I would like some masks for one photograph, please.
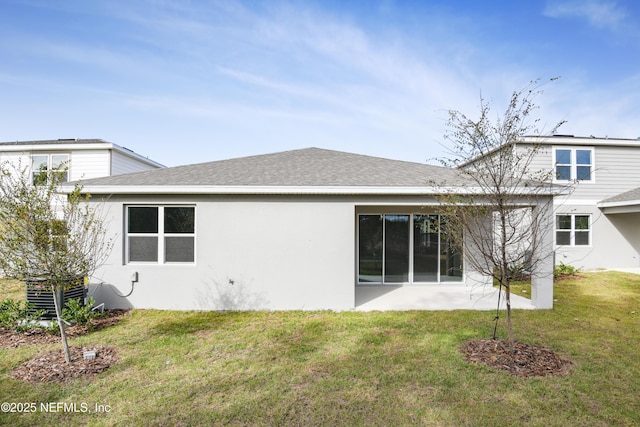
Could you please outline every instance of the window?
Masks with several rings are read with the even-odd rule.
[[[51,175],[51,174],[55,173],[59,175],[59,182],[67,182],[68,178],[69,154],[34,154],[32,157],[32,182],[36,185],[41,185],[46,183]]]
[[[442,225],[447,217],[434,214],[429,215],[391,214],[363,214],[358,216],[358,283],[386,283],[390,284],[407,283],[429,283],[462,280],[462,252],[451,243],[442,229]]]
[[[556,245],[577,246],[589,246],[591,243],[590,233],[591,235],[591,224],[590,215],[566,214],[556,216]]]
[[[128,263],[135,262],[158,263],[193,263],[195,259],[195,207],[189,206],[127,206],[127,215],[126,259]]]
[[[593,181],[593,148],[554,148],[554,157],[555,177],[556,181]]]

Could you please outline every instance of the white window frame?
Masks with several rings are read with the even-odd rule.
[[[47,156],[47,165],[46,172],[48,177],[52,173],[53,169],[53,156],[66,156],[66,160],[61,163],[66,165],[65,178],[62,182],[68,182],[70,175],[70,154],[62,152],[54,153],[56,152],[32,152],[30,157],[31,161],[31,175],[32,183],[35,183],[35,175],[40,173],[42,171],[35,170],[33,162],[33,158],[38,156],[43,157]]]
[[[128,265],[195,265],[197,257],[196,248],[197,248],[196,239],[196,224],[197,218],[196,205],[186,204],[129,204],[124,206],[124,262]],[[166,233],[164,230],[164,209],[175,207],[194,208],[194,229],[193,233]],[[139,208],[137,207],[158,208],[158,233],[129,233],[129,208]],[[158,240],[158,246],[157,261],[131,261],[129,258],[130,254],[129,247],[129,236],[144,237],[156,237]],[[194,261],[166,261],[165,244],[165,237],[193,237],[193,245]]]
[[[594,147],[579,147],[557,146],[553,148],[552,153],[553,181],[559,183],[575,182],[586,183],[595,183],[595,151]],[[590,180],[577,179],[577,170],[578,166],[587,166],[583,164],[579,165],[577,163],[577,151],[589,151],[591,160],[590,169]],[[556,152],[559,150],[563,150],[570,151],[570,163],[568,164],[563,163],[561,164],[556,163]],[[559,165],[570,167],[570,178],[567,180],[558,179],[556,173],[556,167]]]
[[[558,213],[555,215],[554,228],[554,239],[557,247],[587,248],[592,246],[593,234],[593,227],[592,216],[591,214],[577,213]],[[571,217],[571,229],[559,229],[557,226],[557,216],[567,216]],[[575,217],[588,217],[589,225],[589,229],[575,229]],[[576,232],[588,232],[588,245],[575,244],[575,236]],[[557,241],[557,232],[570,232],[570,240],[569,244],[559,244]]]

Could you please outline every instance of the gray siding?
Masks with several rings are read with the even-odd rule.
[[[111,166],[111,175],[117,175],[136,172],[140,172],[153,169],[157,169],[156,168],[144,162],[125,155],[114,150],[112,151]]]
[[[594,164],[595,170],[593,183],[578,183],[572,196],[573,199],[601,200],[623,192],[637,188],[640,184],[640,147],[598,146],[594,146]]]
[[[70,156],[70,180],[74,181],[82,179],[87,179],[108,176],[109,174],[109,151],[105,149],[106,150],[85,150],[72,152]]]
[[[637,188],[640,184],[640,146],[636,147],[608,146],[600,145],[559,145],[554,147],[565,148],[575,148],[586,147],[594,149],[594,170],[592,182],[581,181],[574,185],[572,193],[567,203],[571,203],[572,200],[599,201],[617,194]],[[552,145],[542,147],[531,165],[531,170],[553,170],[554,166],[553,151]]]

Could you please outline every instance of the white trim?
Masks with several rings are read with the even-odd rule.
[[[124,265],[182,265],[191,266],[196,264],[197,254],[196,252],[197,248],[196,238],[197,230],[196,223],[197,217],[195,204],[156,204],[135,203],[133,204],[124,204],[125,211],[124,220]],[[186,207],[194,209],[194,233],[166,233],[164,230],[164,209],[168,207]],[[133,207],[146,207],[157,208],[158,222],[158,233],[129,233],[128,227],[129,221],[129,208]],[[135,237],[156,237],[158,240],[158,246],[157,261],[129,261],[129,238],[132,234]],[[165,237],[193,237],[193,251],[194,257],[193,261],[175,262],[170,262],[166,261],[165,242]]]
[[[34,170],[34,163],[33,158],[36,156],[47,157],[47,162],[46,169],[47,179],[50,179],[49,175],[56,171],[61,172],[57,170],[62,164],[66,168],[62,171],[66,174],[66,180],[61,183],[62,184],[70,181],[71,173],[71,169],[72,157],[70,152],[65,151],[45,150],[47,151],[31,152],[29,154],[29,158],[30,164],[29,164],[31,175],[31,181],[33,184],[35,175],[40,173],[41,171]],[[53,165],[53,156],[66,156],[66,161],[61,162],[55,169]]]
[[[640,199],[635,199],[637,200],[620,201],[610,202],[598,202],[597,205],[600,208],[622,207],[623,207],[640,205]]]
[[[557,212],[554,217],[554,244],[556,248],[589,248],[593,246],[593,223],[592,214],[582,213],[563,213]],[[589,227],[587,230],[575,230],[575,216],[584,216],[588,217]],[[557,229],[557,216],[571,216],[571,229]],[[588,231],[588,237],[589,241],[587,245],[575,245],[575,235],[576,231],[583,232]],[[570,242],[569,244],[557,244],[557,232],[569,232]]]
[[[560,198],[558,197],[554,198],[554,206],[592,206],[594,207],[599,205],[600,201],[597,199],[573,199],[568,196],[565,198]]]
[[[595,171],[596,171],[595,160],[595,148],[592,146],[560,146],[562,147],[552,146],[552,154],[551,158],[553,175],[553,183],[556,184],[575,183],[586,184],[595,184],[596,180]],[[579,180],[577,177],[577,170],[578,166],[577,159],[577,150],[590,151],[590,180]],[[556,152],[560,150],[570,151],[570,164],[563,163],[559,165],[570,167],[570,178],[567,180],[560,180],[556,178],[556,169],[558,165],[556,162]]]
[[[332,195],[436,195],[452,193],[483,196],[486,192],[483,188],[454,186],[448,187],[434,187],[430,186],[418,187],[346,186],[266,186],[232,185],[87,185],[83,187],[83,192],[94,194],[126,194],[130,195],[145,194],[215,194],[278,195],[299,194]],[[540,190],[526,187],[514,189],[514,196],[540,195]],[[552,194],[568,194],[568,190],[561,188],[553,188],[557,190]],[[70,186],[63,186],[61,191],[66,192],[73,191]],[[78,182],[82,185],[82,181]]]
[[[636,201],[631,204],[627,203],[623,205],[604,207],[599,206],[605,215],[610,214],[615,214],[636,213],[640,213],[640,201]]]
[[[556,145],[563,145],[580,147],[585,146],[615,146],[640,147],[640,139],[610,138],[606,138],[577,137],[569,136],[564,137],[558,136],[524,136],[517,141],[517,144],[526,143],[533,144]]]

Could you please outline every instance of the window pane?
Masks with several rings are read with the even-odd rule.
[[[359,228],[359,263],[358,282],[382,282],[382,265],[383,243],[383,228],[382,215],[360,215],[358,224]]]
[[[572,227],[571,220],[571,216],[569,215],[557,215],[556,218],[556,229],[565,230],[570,230]]]
[[[150,236],[129,236],[129,261],[134,262],[158,262],[158,238]]]
[[[463,269],[463,259],[462,252],[459,247],[456,247],[443,230],[441,226],[440,245],[440,281],[443,282],[462,281]],[[441,223],[446,220],[446,216],[441,216]]]
[[[576,215],[575,218],[575,229],[578,230],[588,230],[589,228],[589,216],[581,215]]]
[[[34,185],[42,185],[46,184],[47,180],[47,176],[46,172],[48,168],[48,155],[32,155],[32,169],[33,179],[32,181]]]
[[[587,231],[576,231],[575,236],[575,245],[589,245],[589,232]]]
[[[128,207],[128,233],[158,233],[158,207]]]
[[[559,180],[570,180],[571,176],[571,170],[570,166],[557,166],[556,169],[556,179]]]
[[[557,164],[570,165],[571,163],[571,150],[556,150],[556,157],[555,162],[557,166]]]
[[[164,207],[164,229],[165,233],[194,233],[195,223],[195,208],[191,207]]]
[[[587,181],[591,180],[591,167],[589,166],[578,166],[576,171],[578,180],[582,180]]]
[[[42,170],[46,171],[48,166],[48,155],[33,155],[32,158],[32,164],[33,172],[43,171]]]
[[[591,165],[591,150],[576,150],[576,164],[581,165]]]
[[[59,154],[55,155],[51,155],[51,168],[53,169],[57,169],[61,167],[65,168],[68,167],[68,163],[69,157],[67,154]]]
[[[557,231],[556,234],[556,244],[559,245],[570,245],[570,232],[566,231]]]
[[[194,262],[194,237],[188,236],[182,237],[165,237],[165,262]]]
[[[395,283],[408,282],[409,258],[409,215],[385,215],[385,282]]]
[[[414,249],[413,253],[414,265],[414,282],[436,282],[438,270],[438,246],[439,242],[438,225],[438,215],[414,215]]]

